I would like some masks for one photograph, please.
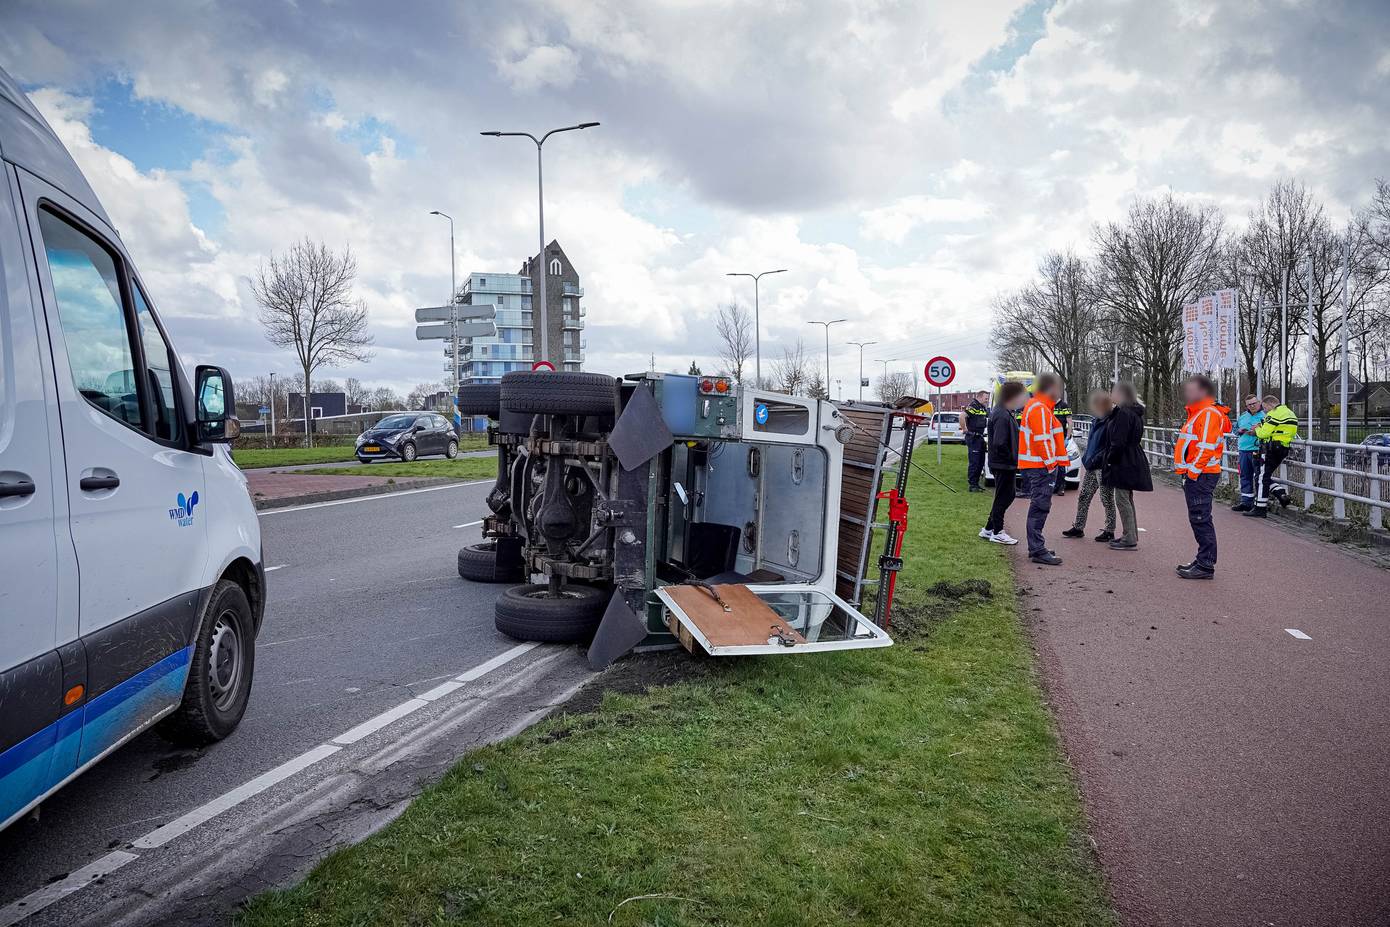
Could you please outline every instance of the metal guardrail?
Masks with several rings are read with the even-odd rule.
[[[1301,491],[1299,502],[1304,511],[1323,510],[1337,520],[1364,520],[1373,530],[1385,528],[1386,510],[1390,508],[1390,488],[1385,485],[1390,479],[1390,448],[1337,442],[1297,439],[1278,475],[1278,482],[1289,489]],[[1178,429],[1147,426],[1141,444],[1152,467],[1171,471]],[[1237,488],[1239,478],[1236,436],[1228,433],[1222,449],[1222,474],[1230,474]],[[1090,419],[1078,416],[1071,419],[1076,439],[1082,445],[1089,435]]]

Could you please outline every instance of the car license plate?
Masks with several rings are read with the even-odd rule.
[[[381,448],[377,445],[364,445],[362,449],[364,452],[373,453],[380,452]]]

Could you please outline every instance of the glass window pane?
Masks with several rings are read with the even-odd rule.
[[[51,276],[74,384],[87,401],[109,415],[140,428],[141,422],[140,406],[128,331],[122,305],[116,262],[95,240],[50,212],[40,210],[40,228]]]
[[[150,309],[139,288],[133,287],[138,329],[143,348],[148,384],[154,399],[155,420],[150,431],[158,439],[175,442],[181,435],[181,424],[175,396],[175,383],[172,371],[175,357],[160,331]]]

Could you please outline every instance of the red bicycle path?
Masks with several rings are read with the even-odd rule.
[[[1180,489],[1162,484],[1135,499],[1142,531],[1137,552],[1113,551],[1091,539],[1104,522],[1099,497],[1094,498],[1087,539],[1061,538],[1075,512],[1076,494],[1055,498],[1046,535],[1065,563],[1054,568],[1031,564],[1020,544],[1014,551],[1021,612],[1030,629],[1066,752],[1076,771],[1097,851],[1124,927],[1156,925],[1390,925],[1390,573],[1329,545],[1235,513],[1217,503],[1219,561],[1214,581],[1183,581],[1173,570],[1196,552]],[[1026,500],[1017,500],[1005,522],[1021,538]]]

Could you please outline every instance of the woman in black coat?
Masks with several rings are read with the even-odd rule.
[[[1116,406],[1107,420],[1106,441],[1102,480],[1103,485],[1113,489],[1123,535],[1110,543],[1111,549],[1130,550],[1137,548],[1137,521],[1133,497],[1134,492],[1151,492],[1153,487],[1148,461],[1142,447],[1146,415],[1131,383],[1118,382],[1111,393]]]

